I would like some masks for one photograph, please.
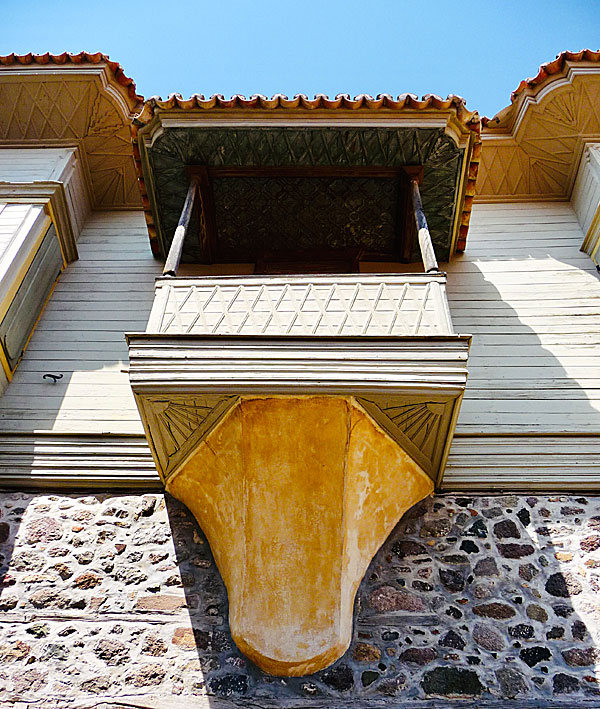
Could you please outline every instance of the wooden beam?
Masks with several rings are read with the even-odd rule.
[[[229,178],[329,178],[375,178],[396,179],[405,168],[399,167],[371,166],[300,166],[296,165],[288,166],[266,166],[220,166],[216,167],[196,166],[187,166],[186,171],[191,176],[200,176],[206,171],[210,179]]]
[[[180,218],[173,239],[163,271],[163,276],[176,276],[181,257],[186,234],[188,229],[196,195],[198,186],[196,179],[191,179],[186,198]]]
[[[415,234],[415,221],[412,207],[411,184],[409,176],[404,172],[399,176],[398,183],[398,209],[395,226],[396,234],[395,252],[399,261],[403,263],[410,263],[411,259]]]
[[[439,271],[438,265],[433,246],[425,215],[423,211],[422,203],[417,179],[412,179],[411,184],[414,215],[418,232],[418,239],[425,271],[426,273]]]
[[[200,222],[201,248],[204,254],[204,262],[210,264],[215,262],[217,258],[217,231],[214,199],[209,168],[204,166],[200,166],[190,173],[193,179],[197,179],[200,201]]]
[[[411,180],[416,180],[420,186],[423,182],[424,172],[424,168],[421,164],[417,166],[402,166],[401,171]]]
[[[412,188],[411,183],[413,179],[422,185],[424,170],[423,166],[404,166],[399,170],[398,212],[396,220],[396,242],[395,251],[397,259],[403,263],[410,263],[412,259],[413,246],[416,234],[415,221],[412,204]]]

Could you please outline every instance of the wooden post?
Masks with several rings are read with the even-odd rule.
[[[190,184],[184,205],[173,239],[163,271],[163,276],[169,276],[176,277],[177,271],[181,257],[186,234],[188,229],[198,187],[197,180],[192,178]]]
[[[431,239],[425,215],[423,210],[419,188],[417,180],[413,179],[411,181],[413,207],[418,233],[418,239],[425,271],[427,273],[434,271],[439,271],[438,265]]]

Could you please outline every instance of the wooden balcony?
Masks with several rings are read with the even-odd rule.
[[[445,293],[446,276],[439,272],[418,198],[414,204],[426,274],[353,275],[243,276],[178,278],[176,273],[195,192],[192,185],[163,275],[156,283],[155,300],[146,333],[129,335],[130,379],[157,467],[168,491],[188,505],[206,533],[229,593],[231,631],[237,644],[260,668],[277,675],[305,675],[327,666],[343,653],[351,638],[353,597],[372,557],[404,512],[432,491],[441,480],[467,376],[466,367],[470,337],[454,334]]]
[[[202,429],[211,427],[211,410],[244,395],[338,395],[358,397],[373,415],[376,406],[378,422],[407,448],[436,483],[441,479],[452,427],[466,381],[469,338],[454,334],[445,293],[444,274],[284,277],[158,278],[155,301],[146,334],[129,335],[131,384],[145,421],[161,475],[166,479],[177,472],[189,449],[188,438],[195,440],[194,427],[207,412]]]

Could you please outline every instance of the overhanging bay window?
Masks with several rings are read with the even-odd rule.
[[[165,262],[146,333],[129,334],[130,378],[156,464],[167,490],[190,506],[207,535],[229,593],[231,631],[238,646],[263,669],[277,675],[303,675],[327,666],[343,653],[351,639],[353,598],[370,560],[405,510],[433,491],[441,479],[466,381],[470,336],[454,333],[437,258],[447,260],[458,246],[468,210],[478,135],[462,105],[449,102],[419,110],[305,112],[186,109],[169,104],[142,120],[136,136],[151,235]]]
[[[78,257],[67,209],[63,186],[59,183],[37,181],[29,183],[16,183],[0,182],[0,356],[2,389],[6,387],[21,358],[44,306],[61,272],[69,262]]]

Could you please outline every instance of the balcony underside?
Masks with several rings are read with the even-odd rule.
[[[285,397],[322,396],[354,396],[384,430],[413,456],[433,480],[438,480],[444,462],[446,443],[466,381],[466,365],[469,337],[450,336],[379,338],[301,338],[165,336],[146,334],[130,336],[130,378],[161,476],[166,479],[178,469],[194,447],[238,398],[249,396]]]
[[[193,510],[207,536],[229,592],[231,631],[240,649],[262,668],[275,675],[302,675],[327,667],[345,651],[351,636],[354,595],[373,555],[407,509],[433,491],[442,476],[466,380],[469,337],[453,334],[445,297],[443,273],[418,276],[380,276],[160,279],[147,334],[129,335],[130,379],[158,470],[167,490]]]

